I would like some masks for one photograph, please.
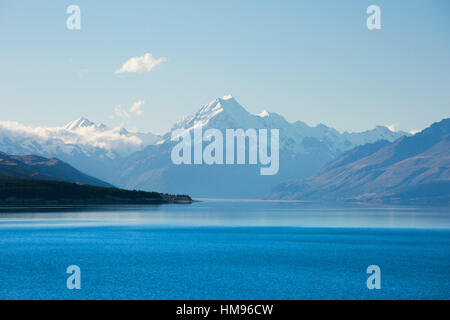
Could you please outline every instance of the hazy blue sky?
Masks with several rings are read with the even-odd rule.
[[[395,125],[397,129],[410,130],[419,129],[450,115],[450,0],[406,1],[402,0],[294,1],[229,0],[133,1],[0,1],[0,120],[18,121],[30,125],[62,125],[80,116],[112,126],[124,122],[112,116],[117,105],[128,108],[137,101],[144,100],[143,114],[126,120],[126,127],[161,133],[167,130],[175,120],[198,109],[202,105],[217,97],[231,94],[251,112],[258,113],[265,109],[281,114],[291,121],[301,120],[311,125],[323,123],[340,130],[359,131],[379,125]],[[163,58],[167,60],[148,73],[114,73],[126,60],[149,52],[156,58]],[[369,31],[366,26],[366,7],[374,3],[381,7],[382,30]],[[81,30],[75,31],[66,29],[66,9],[71,3],[81,7]]]

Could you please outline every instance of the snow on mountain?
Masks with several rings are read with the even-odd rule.
[[[32,152],[40,151],[48,153],[64,149],[70,152],[73,147],[80,147],[84,152],[88,154],[99,149],[103,149],[108,157],[113,158],[119,155],[125,156],[142,148],[149,144],[157,142],[157,136],[150,134],[123,132],[117,129],[109,129],[103,125],[96,125],[87,120],[79,121],[77,120],[64,127],[34,127],[26,126],[16,122],[6,122],[0,121],[0,147],[17,148],[28,150]]]
[[[345,132],[341,134],[336,130],[322,124],[312,127],[300,121],[294,123],[288,122],[285,118],[278,114],[270,112],[266,110],[257,115],[251,114],[243,107],[230,95],[222,98],[218,98],[205,105],[197,112],[180,120],[172,127],[171,132],[177,129],[193,130],[195,125],[205,128],[214,128],[222,130],[229,128],[234,129],[241,128],[246,129],[250,128],[261,129],[280,129],[280,148],[292,152],[302,154],[310,153],[311,143],[315,142],[326,145],[330,153],[334,156],[351,149],[359,145],[370,143],[383,139],[393,141],[404,135],[408,134],[404,132],[394,132],[383,126],[378,126],[374,129],[356,133]],[[164,136],[165,141],[170,140],[170,133]]]
[[[97,125],[89,120],[89,119],[82,117],[81,117],[67,124],[64,128],[64,129],[69,130],[76,130],[80,128],[94,127],[98,130],[103,131],[105,131],[109,129],[107,126],[103,124]]]
[[[203,106],[196,112],[177,121],[171,129],[157,145],[152,145],[127,157],[118,169],[117,174],[111,182],[126,188],[137,188],[147,190],[159,190],[163,192],[178,193],[187,192],[196,197],[252,198],[263,196],[269,192],[272,186],[282,182],[306,177],[312,174],[329,161],[358,145],[383,139],[393,141],[406,134],[402,132],[393,132],[384,127],[380,127],[360,133],[341,133],[322,124],[313,127],[299,121],[293,123],[289,122],[282,116],[268,111],[264,111],[257,115],[251,114],[231,96],[226,96],[214,100]],[[217,165],[213,166],[203,165],[185,165],[177,166],[171,163],[170,153],[174,144],[171,140],[172,131],[179,129],[184,129],[191,131],[200,126],[204,129],[213,128],[223,131],[227,129],[279,129],[280,147],[280,168],[278,174],[274,176],[260,176],[258,166],[254,165]]]
[[[130,131],[124,128],[116,128],[112,131],[118,132],[121,136],[130,137],[136,137],[140,139],[142,147],[155,144],[159,141],[161,140],[161,136],[151,133],[146,133]]]
[[[110,129],[102,124],[98,125],[85,118],[80,118],[62,127],[36,127],[26,126],[17,122],[0,121],[0,150],[7,153],[20,155],[33,154],[48,157],[56,157],[87,173],[106,180],[110,179],[112,173],[111,169],[121,159],[158,141],[160,137],[149,133],[136,133],[115,129]]]
[[[375,143],[363,145],[345,153],[326,165],[313,176],[302,180],[284,183],[276,186],[268,197],[274,199],[295,199],[312,201],[353,202],[399,203],[416,204],[441,204],[448,205],[450,201],[450,119],[448,118],[434,124],[413,136],[403,137],[391,143],[385,140],[381,140]]]
[[[188,193],[198,197],[261,197],[267,194],[273,186],[286,181],[304,178],[316,172],[321,166],[356,146],[382,139],[393,141],[406,134],[402,132],[394,132],[385,127],[380,127],[360,133],[341,133],[334,129],[324,125],[310,126],[300,121],[292,123],[276,113],[265,111],[257,115],[250,113],[230,95],[222,98],[218,98],[203,106],[195,113],[176,122],[170,131],[161,137],[150,133],[132,132],[124,128],[109,128],[102,124],[97,124],[85,118],[79,118],[62,127],[29,127],[16,122],[0,122],[0,151],[19,155],[32,154],[48,157],[56,157],[84,172],[120,187],[176,193]],[[171,133],[178,128],[193,130],[196,125],[205,129],[212,128],[221,130],[230,129],[279,129],[280,147],[280,167],[277,175],[263,177],[259,176],[259,166],[254,165],[218,166],[199,165],[193,166],[186,165],[177,166],[172,163],[170,155],[174,142],[171,141]]]
[[[203,127],[212,127],[218,129],[235,128],[237,124],[241,128],[256,128],[260,123],[256,118],[256,116],[250,114],[231,96],[224,96],[226,97],[216,99],[205,105],[198,111],[192,115],[183,118],[175,123],[171,130],[171,132],[177,129],[193,130],[195,125]]]

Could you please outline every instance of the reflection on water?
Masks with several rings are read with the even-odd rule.
[[[27,226],[72,226],[127,225],[182,226],[281,226],[304,227],[349,227],[372,228],[431,228],[450,229],[450,208],[381,207],[348,206],[344,207],[319,206],[315,204],[297,202],[206,200],[188,205],[102,206],[68,206],[26,207],[0,207],[0,227]]]

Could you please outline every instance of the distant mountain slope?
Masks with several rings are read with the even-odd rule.
[[[374,129],[359,133],[341,133],[322,124],[314,127],[299,121],[291,123],[278,114],[265,111],[257,115],[251,114],[230,95],[214,100],[200,108],[197,112],[178,121],[159,143],[136,152],[125,158],[120,167],[116,170],[117,174],[110,182],[128,188],[137,188],[145,190],[159,190],[171,193],[181,193],[187,190],[195,197],[240,198],[261,198],[270,191],[273,186],[290,179],[298,179],[306,177],[317,171],[321,166],[350,149],[361,144],[371,143],[383,139],[393,141],[407,133],[401,132],[393,132],[387,128],[380,126]],[[170,154],[174,144],[170,141],[172,131],[179,129],[185,129],[192,133],[195,126],[200,126],[204,130],[211,128],[218,129],[224,133],[226,129],[279,129],[280,137],[280,161],[278,174],[273,176],[261,176],[259,172],[260,165],[172,165]]]
[[[0,151],[0,177],[23,178],[31,179],[64,181],[95,186],[109,187],[113,187],[112,185],[95,178],[87,175],[81,172],[67,164],[55,158],[48,158],[32,155],[19,156],[15,155],[9,155]]]
[[[358,147],[344,154],[324,167],[312,177],[299,182],[284,183],[276,187],[268,198],[339,201],[369,201],[399,203],[450,204],[450,119],[445,119],[410,137],[403,137],[392,143],[381,141],[371,144]]]

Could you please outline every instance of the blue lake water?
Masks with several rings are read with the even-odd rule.
[[[92,207],[87,208],[53,207],[35,209],[19,208],[0,209],[0,299],[450,299],[450,209],[428,208],[382,207],[322,207],[296,202],[223,201],[211,200],[187,205]],[[81,290],[67,290],[66,285],[66,267],[77,264],[81,269]],[[370,290],[365,286],[368,275],[366,270],[369,265],[378,265],[381,269],[381,290]]]

